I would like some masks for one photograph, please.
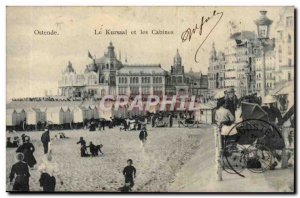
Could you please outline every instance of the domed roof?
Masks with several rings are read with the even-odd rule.
[[[271,20],[266,16],[267,12],[268,11],[260,11],[261,15],[257,20],[255,20],[256,25],[268,25],[272,24],[273,21]]]
[[[117,59],[114,51],[114,47],[112,43],[113,42],[110,42],[108,47],[107,48],[107,52],[105,53],[104,54],[101,58],[95,59],[93,64],[95,63],[97,65],[105,64],[113,62],[117,69],[119,69],[123,66],[122,65],[121,61]]]
[[[72,68],[72,63],[69,61],[65,71],[65,73],[73,73],[71,72],[75,73],[75,71],[73,67]]]

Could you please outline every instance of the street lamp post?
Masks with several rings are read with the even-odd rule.
[[[270,27],[273,21],[271,20],[266,16],[267,12],[268,11],[260,11],[260,17],[256,20],[254,21],[257,26],[257,33],[258,37],[256,38],[260,41],[259,44],[259,48],[261,53],[262,63],[262,84],[261,95],[263,99],[266,95],[266,63],[265,58],[267,47],[268,49],[270,39],[269,38]]]

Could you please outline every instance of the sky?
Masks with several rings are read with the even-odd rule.
[[[218,51],[222,50],[229,36],[229,21],[235,22],[243,30],[256,31],[254,20],[260,16],[259,10],[268,10],[267,16],[274,22],[271,28],[271,38],[274,34],[274,28],[279,17],[282,7],[7,7],[6,47],[7,69],[7,100],[18,97],[26,97],[43,96],[46,90],[51,90],[52,94],[57,94],[58,84],[62,71],[66,68],[68,61],[71,61],[77,73],[83,72],[87,64],[92,61],[88,57],[88,51],[97,58],[102,57],[110,41],[113,42],[117,56],[121,52],[123,64],[127,53],[128,64],[161,64],[163,69],[169,71],[177,48],[179,50],[186,73],[192,68],[195,71],[200,71],[205,74],[207,73],[209,54],[213,41]],[[193,28],[196,24],[200,25],[202,17],[211,17],[209,21],[203,25],[202,35],[197,31],[190,41],[181,42],[181,34],[189,28]],[[220,15],[212,17],[214,11],[223,12],[223,16],[207,38],[200,49],[197,64],[194,60],[195,52],[205,37],[217,22]],[[101,28],[119,31],[127,30],[129,35],[94,35],[95,30],[100,30]],[[44,31],[57,31],[59,35],[34,35],[35,30]],[[171,35],[152,35],[151,30],[159,30],[174,31]],[[130,31],[148,30],[149,35],[131,35]]]

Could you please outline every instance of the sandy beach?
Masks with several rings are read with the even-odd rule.
[[[137,174],[133,191],[154,192],[163,191],[167,191],[167,186],[175,179],[175,175],[185,163],[199,148],[201,137],[201,133],[206,130],[211,130],[205,126],[201,129],[163,128],[148,129],[148,141],[144,148],[141,145],[138,136],[139,132],[135,131],[131,132],[120,132],[118,128],[110,129],[103,131],[90,132],[86,130],[63,131],[70,138],[52,141],[53,158],[58,165],[64,185],[57,184],[56,189],[58,191],[118,191],[118,188],[124,185],[124,180],[122,171],[126,164],[127,159],[133,159],[133,164],[137,170]],[[84,158],[80,158],[80,145],[76,144],[80,137],[84,137],[87,143],[91,141],[95,144],[104,144],[103,150],[104,156]],[[30,136],[36,150],[34,154],[36,158],[38,167],[44,155],[42,145],[40,139],[42,132],[26,132],[25,134]],[[30,180],[30,191],[40,191],[39,182],[40,173],[36,170],[30,170],[31,175]],[[15,161],[15,148],[7,148],[7,159],[6,163],[7,167],[7,178],[9,174],[11,166]],[[59,131],[52,131],[50,135],[53,137]],[[10,191],[9,180],[7,179],[7,190]]]

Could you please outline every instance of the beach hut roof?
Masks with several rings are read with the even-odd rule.
[[[58,112],[63,109],[61,108],[63,107],[49,107],[48,109],[47,107],[47,112]]]
[[[6,109],[6,114],[11,114],[17,111],[14,110],[16,109]]]
[[[20,113],[25,110],[22,108],[18,108],[14,110],[18,113]]]

